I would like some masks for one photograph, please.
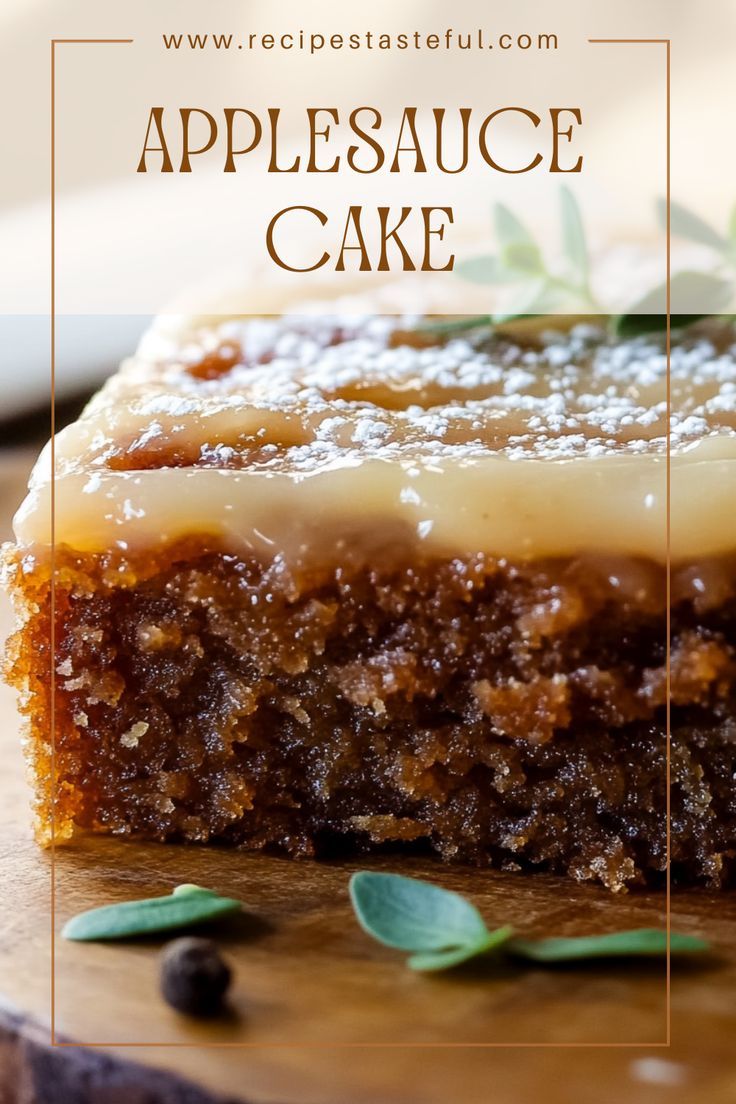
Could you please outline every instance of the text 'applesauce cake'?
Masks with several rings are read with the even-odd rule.
[[[387,847],[434,850],[449,861],[560,871],[612,887],[660,881],[666,866],[667,550],[667,372],[663,337],[615,340],[601,327],[550,318],[505,334],[479,329],[442,337],[415,318],[294,316],[192,322],[175,338],[157,329],[56,442],[55,551],[52,561],[50,452],[42,454],[15,524],[17,543],[6,550],[6,571],[22,623],[10,646],[9,676],[22,693],[42,838],[48,838],[52,816],[50,680],[55,678],[55,837],[65,840],[77,827],[162,840],[217,841],[305,856]],[[736,331],[712,322],[676,335],[671,358],[671,869],[675,879],[726,885],[736,865]],[[55,652],[51,657],[52,563],[55,574]]]

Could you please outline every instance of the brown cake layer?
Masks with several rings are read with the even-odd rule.
[[[452,861],[565,871],[580,879],[599,879],[611,888],[661,879],[666,859],[666,587],[664,566],[633,558],[582,557],[515,565],[486,555],[442,559],[408,553],[402,541],[344,554],[339,565],[258,564],[198,538],[147,556],[82,555],[56,550],[56,838],[67,838],[76,826],[161,839],[216,840],[303,856],[382,846],[430,848]],[[672,871],[676,879],[726,885],[736,872],[736,646],[736,561],[723,559],[678,567],[672,577],[671,690],[672,709],[671,784]],[[11,585],[27,622],[11,646],[10,678],[23,692],[42,834],[50,825],[50,569],[26,563],[18,550],[11,554]]]
[[[374,847],[426,848],[456,861],[565,871],[612,887],[662,881],[667,859],[668,588],[670,592],[671,855],[674,878],[726,886],[736,868],[736,330],[729,321],[713,320],[677,333],[669,351],[661,333],[622,340],[601,323],[529,318],[510,329],[428,319],[299,312],[281,317],[188,319],[172,328],[159,323],[72,425],[40,457],[14,524],[17,543],[5,553],[23,624],[11,648],[10,676],[23,692],[42,838],[71,836],[76,826],[159,839],[227,842],[300,856]],[[56,805],[51,809],[51,678],[55,693]],[[55,564],[56,626],[51,633],[51,573]]]

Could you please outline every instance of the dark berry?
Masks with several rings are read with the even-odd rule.
[[[164,999],[178,1011],[191,1015],[207,1016],[216,1013],[222,1006],[223,999],[231,980],[231,971],[215,945],[208,939],[188,937],[174,940],[165,946],[161,960],[160,988]]]

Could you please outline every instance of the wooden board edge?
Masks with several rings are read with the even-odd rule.
[[[20,1012],[7,1003],[0,1001],[0,1104],[92,1104],[109,1104],[113,1100],[133,1104],[211,1104],[248,1104],[247,1099],[217,1096],[170,1070],[139,1064],[111,1051],[80,1046],[52,1046],[49,1028]]]

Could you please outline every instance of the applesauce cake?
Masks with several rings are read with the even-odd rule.
[[[42,453],[15,523],[16,543],[5,550],[5,570],[21,622],[9,648],[8,677],[20,689],[42,841],[87,829],[159,840],[212,841],[306,857],[384,848],[432,850],[448,861],[563,872],[618,888],[661,881],[666,868],[667,708],[671,709],[671,868],[674,879],[726,886],[736,868],[736,334],[728,324],[702,324],[674,336],[669,425],[664,338],[615,339],[601,326],[553,318],[506,333],[481,328],[442,335],[417,317],[285,315],[281,317],[193,319],[176,334],[156,328],[55,444],[53,551],[51,452]],[[668,431],[671,447],[671,575],[667,573]],[[55,761],[52,781],[52,672]]]

